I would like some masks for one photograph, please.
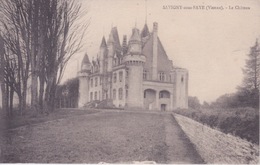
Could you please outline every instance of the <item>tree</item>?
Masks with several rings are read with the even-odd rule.
[[[77,24],[77,22],[81,16],[80,10],[81,6],[73,1],[65,0],[67,1],[57,1],[57,5],[56,10],[50,9],[48,13],[55,18],[51,20],[50,26],[48,27],[52,34],[47,38],[50,44],[47,44],[47,50],[51,51],[45,55],[47,55],[46,60],[45,67],[46,67],[45,71],[46,85],[44,103],[44,109],[52,111],[55,106],[55,93],[57,86],[60,82],[67,64],[71,57],[78,51],[79,51],[82,46],[82,42],[84,34],[89,24],[88,20],[81,24]],[[55,20],[54,26],[52,20]]]
[[[14,56],[18,74],[15,74],[15,78],[22,89],[17,91],[22,107],[24,107],[27,93],[28,78],[31,77],[31,107],[36,112],[40,112],[53,110],[56,90],[57,85],[60,81],[67,63],[70,59],[82,46],[82,41],[86,30],[89,24],[88,20],[83,23],[76,22],[81,18],[81,4],[68,0],[5,0],[0,2],[0,14],[2,15],[0,28],[3,30],[6,47],[10,53],[6,57]]]
[[[199,100],[195,95],[195,97],[189,96],[188,99],[188,106],[191,108],[196,109],[200,109],[201,106]]]
[[[25,6],[29,6],[27,2],[22,3],[21,0],[12,1],[14,0],[6,0],[1,2],[1,8],[0,12],[1,16],[1,29],[3,33],[3,37],[5,44],[6,51],[5,55],[7,66],[12,66],[16,74],[10,74],[13,72],[7,67],[6,81],[12,79],[15,84],[15,88],[14,89],[18,96],[19,100],[19,108],[22,115],[22,109],[25,109],[26,104],[27,88],[29,75],[31,51],[30,47],[31,39],[31,34],[28,27],[30,27],[30,23],[26,13],[21,11],[25,11]],[[8,81],[5,82],[12,88]]]
[[[254,46],[250,48],[250,52],[248,55],[248,59],[246,60],[246,64],[244,69],[243,70],[244,78],[241,86],[238,87],[238,98],[242,105],[245,106],[259,107],[259,93],[260,73],[260,54],[259,56],[260,49],[259,44],[257,39]]]
[[[59,85],[57,86],[55,102],[56,102],[56,107],[62,108],[66,107],[73,108],[77,107],[78,100],[79,94],[78,89],[79,91],[79,79],[77,78],[74,78],[67,80],[63,85]]]
[[[232,108],[239,107],[240,105],[239,101],[238,103],[237,94],[235,93],[231,93],[233,94],[227,94],[221,95],[221,96],[217,98],[215,102],[211,103],[211,107],[220,108]]]
[[[4,111],[7,107],[7,103],[6,88],[4,80],[4,76],[5,64],[4,53],[5,55],[4,45],[4,41],[1,35],[0,36],[0,81],[2,96],[2,108]]]

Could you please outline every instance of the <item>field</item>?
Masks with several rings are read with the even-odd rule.
[[[5,149],[2,154],[3,162],[14,163],[98,163],[102,162],[111,163],[132,163],[135,161],[152,161],[158,163],[205,163],[198,154],[193,145],[186,136],[170,113],[124,111],[120,110],[67,110],[63,109],[38,120],[34,118],[28,118],[26,122],[18,119],[16,125],[12,125],[12,128],[6,131],[5,145]]]
[[[234,109],[203,109],[197,110],[193,109],[183,110],[176,110],[174,111],[175,113],[183,115],[193,119],[199,122],[207,125],[211,127],[219,130],[225,133],[228,133],[239,137],[248,141],[259,145],[259,110],[258,110],[251,108],[238,108]]]

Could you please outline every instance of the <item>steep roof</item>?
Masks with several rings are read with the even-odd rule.
[[[108,41],[107,42],[108,44],[116,42],[114,40],[114,38],[112,33],[112,31],[109,35]]]
[[[141,35],[140,37],[139,30],[137,28],[133,28],[131,37],[130,37],[129,41],[135,40],[136,41],[141,41]]]
[[[87,53],[85,53],[85,55],[82,61],[81,66],[81,67],[85,64],[90,64],[89,58]]]
[[[112,35],[114,40],[116,44],[116,45],[120,46],[120,42],[118,32],[117,27],[113,27],[111,30]]]
[[[159,38],[158,36],[158,46],[157,66],[157,70],[159,71],[163,71],[167,72],[171,70],[172,68],[172,64],[167,55]],[[153,51],[153,36],[152,34],[145,44],[143,48],[143,53],[146,57],[146,62],[144,66],[144,68],[150,71],[151,73],[152,69]]]
[[[106,41],[104,36],[103,36],[100,47],[106,47],[107,46]]]
[[[116,53],[119,54],[120,54],[122,48],[121,47],[121,46],[118,33],[117,28],[118,27],[113,27],[111,30],[108,41],[107,43],[109,44],[113,44],[115,48]]]
[[[148,36],[150,34],[147,24],[145,24],[142,30],[141,35],[142,38]]]

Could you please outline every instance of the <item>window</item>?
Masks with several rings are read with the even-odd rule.
[[[119,66],[122,62],[122,58],[119,58],[118,61]]]
[[[119,100],[122,100],[123,96],[123,89],[121,88],[119,88]]]
[[[170,93],[167,91],[160,91],[159,96],[159,98],[170,98]]]
[[[144,91],[144,98],[146,98],[146,91]]]
[[[127,67],[126,72],[126,77],[127,79],[129,75],[129,71]]]
[[[116,89],[113,89],[113,98],[115,101],[116,97]]]
[[[102,85],[102,77],[100,77],[100,85]]]
[[[171,77],[171,75],[169,75],[169,82],[172,82]]]
[[[95,88],[97,86],[98,82],[98,77],[96,77],[95,80]]]
[[[123,74],[123,72],[121,70],[119,73],[119,81],[122,82]]]
[[[93,99],[93,92],[91,92],[90,95],[90,101],[94,100]]]
[[[101,100],[100,90],[99,93],[99,100]]]
[[[183,76],[182,75],[181,82],[185,81],[184,80]]]
[[[117,73],[114,73],[113,79],[114,81],[115,84],[117,80]]]
[[[165,79],[165,73],[163,72],[162,71],[159,75],[159,77],[160,81],[164,81]]]
[[[97,92],[95,92],[95,100],[97,100]]]
[[[114,58],[113,62],[113,66],[116,66],[117,64],[117,58]]]
[[[102,93],[102,99],[106,99],[106,92],[104,90]]]
[[[147,80],[147,70],[144,70],[143,73],[143,79],[146,80]]]
[[[125,93],[125,98],[129,97],[128,96],[128,85],[125,85],[125,90],[126,88]]]
[[[91,77],[91,82],[90,86],[93,87],[93,79]]]

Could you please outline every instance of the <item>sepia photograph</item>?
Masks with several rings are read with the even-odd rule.
[[[259,164],[259,107],[260,61],[260,0],[254,0],[124,0],[0,0],[0,164],[12,163],[91,164]]]

